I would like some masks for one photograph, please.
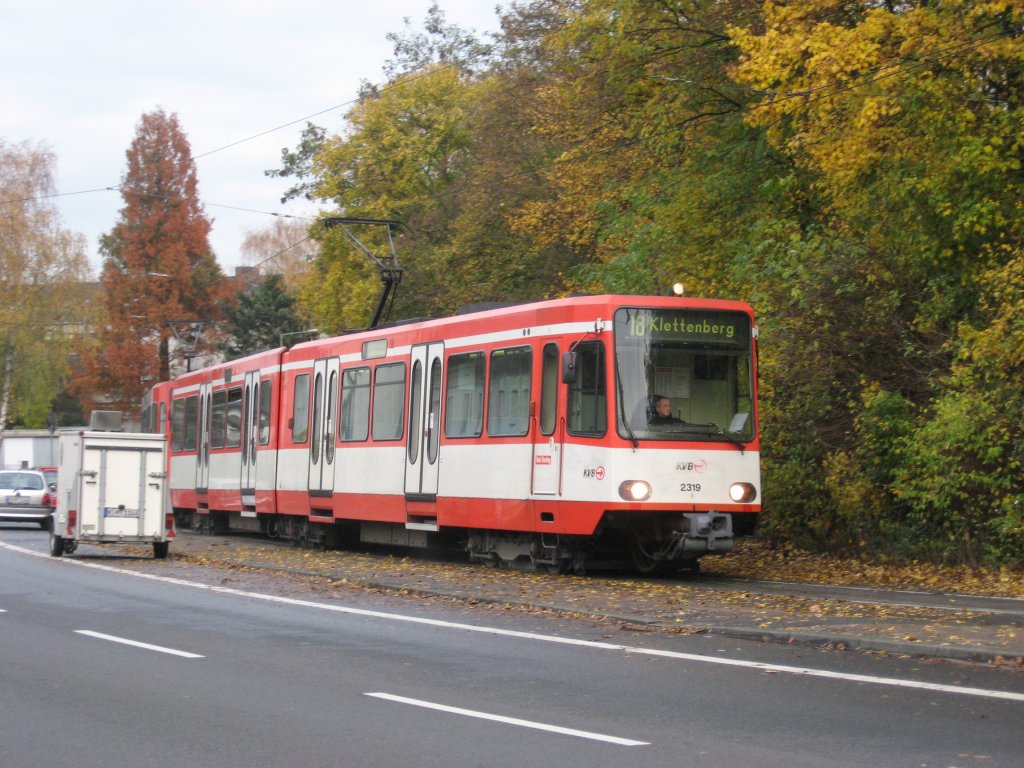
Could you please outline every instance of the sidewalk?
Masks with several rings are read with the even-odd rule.
[[[211,565],[241,566],[328,579],[347,585],[398,591],[406,593],[598,616],[664,631],[713,634],[743,639],[805,644],[884,653],[1001,664],[1024,669],[1024,610],[1011,612],[870,605],[849,600],[797,597],[702,586],[700,578],[635,582],[604,575],[578,577],[434,562],[400,555],[381,557],[343,551],[320,551],[281,546],[255,538],[180,533],[172,545],[168,565],[181,558]]]

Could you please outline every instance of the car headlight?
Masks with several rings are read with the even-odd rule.
[[[619,489],[618,488],[620,497],[627,501],[643,501],[649,499],[651,495],[651,487],[648,482],[640,480],[627,480],[620,484]]]
[[[730,498],[737,503],[749,503],[755,500],[757,496],[756,488],[751,483],[732,483],[729,489]]]

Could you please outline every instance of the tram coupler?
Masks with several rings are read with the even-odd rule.
[[[734,540],[732,528],[732,519],[730,515],[712,511],[701,513],[684,513],[682,528],[674,532],[676,539],[667,558],[672,559],[696,555],[713,553],[720,554],[732,552]]]

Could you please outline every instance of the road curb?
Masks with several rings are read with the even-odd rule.
[[[533,610],[553,612],[621,622],[625,624],[690,634],[704,634],[758,642],[782,644],[795,644],[841,650],[848,650],[927,658],[939,658],[974,663],[996,664],[1017,659],[998,649],[979,647],[950,646],[931,643],[904,642],[840,634],[793,632],[749,628],[740,626],[705,624],[670,624],[636,615],[610,613],[589,608],[536,601],[496,597],[460,590],[447,590],[418,586],[412,586],[358,577],[348,574],[328,573],[261,564],[247,564],[248,567],[302,577],[321,578],[362,587],[417,596],[446,598],[471,603],[500,606],[504,605]]]
[[[942,645],[931,643],[912,643],[838,634],[783,632],[727,626],[709,626],[706,631],[711,634],[739,639],[786,644],[797,644],[841,650],[852,650],[864,652],[881,652],[893,655],[902,655],[926,658],[941,658],[966,662],[994,664],[1016,659],[997,649]]]

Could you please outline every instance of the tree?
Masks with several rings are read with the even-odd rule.
[[[109,320],[99,335],[97,347],[89,354],[85,375],[76,384],[78,391],[91,393],[130,414],[137,412],[142,393],[156,381],[168,380],[171,374],[171,320],[216,321],[220,315],[219,303],[227,289],[207,239],[212,223],[205,215],[198,194],[198,181],[190,147],[176,117],[159,110],[143,115],[127,153],[127,168],[120,186],[124,203],[118,223],[102,240],[103,266],[101,279]]]
[[[463,30],[457,26],[447,23],[444,13],[435,0],[428,9],[422,32],[413,29],[408,17],[404,19],[405,27],[404,33],[389,33],[385,36],[393,45],[394,57],[384,64],[384,71],[390,82],[398,80],[400,76],[426,72],[437,66],[456,67],[466,72],[480,69],[487,61],[492,48],[481,42],[471,30]]]
[[[565,22],[552,3],[535,1],[522,7],[514,5],[501,17],[502,31],[497,40],[490,70],[471,83],[468,120],[471,139],[465,171],[449,193],[457,212],[451,241],[436,248],[435,258],[442,264],[445,274],[459,276],[449,282],[448,296],[452,307],[479,302],[531,301],[566,293],[572,271],[593,254],[547,231],[520,226],[522,209],[530,204],[549,205],[557,199],[557,192],[546,178],[545,169],[565,150],[565,137],[538,130],[546,94],[562,77],[545,42]]]
[[[722,2],[647,2],[643,0],[594,0],[584,3],[562,3],[564,21],[551,25],[545,39],[547,80],[534,106],[533,131],[546,136],[555,152],[539,172],[547,184],[546,194],[525,202],[514,215],[515,228],[549,244],[559,243],[581,255],[570,276],[577,289],[645,293],[660,292],[677,280],[719,294],[745,282],[737,256],[748,249],[750,228],[775,206],[763,189],[780,171],[758,142],[759,132],[743,126],[744,95],[727,74],[737,55],[726,34],[728,22],[749,17],[760,4],[745,0]]]
[[[231,359],[288,344],[287,334],[294,334],[303,330],[304,326],[296,312],[295,299],[285,291],[283,276],[271,273],[253,291],[241,294],[237,306],[226,309],[227,321],[223,330],[230,336],[230,341],[224,345],[224,350]],[[301,340],[292,337],[291,341]]]
[[[867,527],[905,555],[952,558],[973,564],[1019,556],[1022,537],[1020,473],[1024,396],[1019,385],[1021,300],[1015,285],[1024,241],[1020,213],[1024,67],[1024,7],[1018,2],[929,2],[885,3],[826,1],[764,4],[764,19],[730,30],[741,55],[735,78],[759,97],[746,116],[793,165],[805,198],[819,200],[810,226],[761,261],[768,308],[793,332],[777,369],[763,369],[780,398],[779,411],[790,416],[792,447],[801,446],[803,468],[789,487],[829,489],[825,503],[813,511],[823,543],[857,548]],[[816,376],[808,376],[809,350],[820,350]],[[807,458],[824,472],[809,480]],[[879,512],[872,521],[864,512],[867,498]],[[796,504],[800,517],[807,520],[808,506]],[[811,232],[821,246],[808,250]]]
[[[281,168],[266,170],[265,175],[272,178],[280,178],[295,177],[296,183],[284,193],[281,199],[282,203],[301,197],[313,199],[312,182],[309,178],[313,175],[312,164],[317,153],[321,150],[326,139],[325,129],[307,121],[298,147],[293,151],[286,148],[281,149]]]
[[[405,286],[414,285],[415,291],[399,290],[395,305],[399,316],[443,314],[453,310],[456,293],[448,289],[453,279],[462,284],[462,271],[452,269],[451,244],[461,202],[454,191],[472,163],[470,115],[475,69],[488,51],[471,35],[446,22],[436,3],[429,10],[424,32],[388,35],[395,46],[395,58],[384,66],[391,79],[384,87],[364,86],[358,103],[346,115],[350,128],[341,136],[328,136],[318,127],[309,124],[298,149],[282,153],[283,169],[269,172],[270,176],[296,176],[300,180],[285,195],[305,194],[333,204],[343,217],[399,220],[407,226],[395,238]],[[380,278],[372,262],[347,239],[341,229],[312,229],[321,247],[299,300],[318,328],[328,332],[367,325],[380,296]],[[389,244],[381,232],[360,229],[358,236],[373,253],[388,254]]]
[[[52,402],[63,387],[70,370],[70,357],[78,334],[91,322],[93,305],[87,283],[88,267],[84,237],[62,229],[59,215],[47,198],[55,193],[52,176],[55,158],[49,151],[24,144],[12,146],[0,141],[0,360],[0,430],[10,423],[34,427],[45,426]]]
[[[310,237],[308,223],[276,218],[272,225],[261,230],[248,231],[241,247],[241,253],[246,264],[257,267],[263,274],[278,274],[282,277],[284,288],[291,293],[296,292],[310,272],[310,263],[318,254],[318,243]]]
[[[346,115],[352,128],[344,137],[330,137],[314,161],[317,197],[334,203],[346,217],[397,219],[407,224],[407,235],[400,244],[400,260],[405,273],[404,282],[416,285],[415,303],[421,314],[431,314],[445,304],[445,272],[435,257],[435,247],[450,242],[452,222],[458,211],[448,193],[466,168],[470,138],[467,107],[468,87],[455,68],[439,68],[413,76],[406,76],[376,96],[365,97]],[[380,279],[372,264],[339,232],[332,230],[322,236],[322,251],[303,296],[319,328],[333,331],[366,325],[379,295]],[[369,248],[387,253],[387,244],[373,233],[359,233]]]

